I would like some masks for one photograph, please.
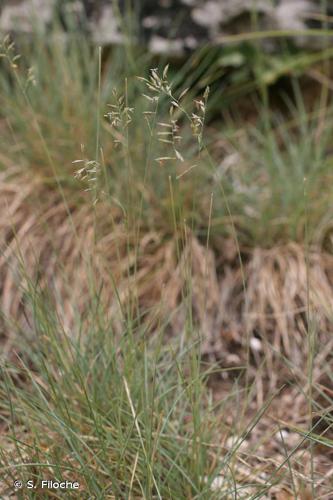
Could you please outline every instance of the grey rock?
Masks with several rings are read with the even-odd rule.
[[[12,31],[19,31],[24,33],[28,33],[35,29],[45,29],[49,22],[51,21],[56,0],[28,0],[16,1],[2,0],[2,6],[0,12],[0,32],[5,33]]]
[[[88,20],[88,27],[91,34],[92,39],[96,44],[104,46],[107,45],[117,44],[123,42],[123,37],[121,27],[121,23],[118,16],[115,13],[114,7],[110,4],[109,5],[105,4],[100,12],[96,11],[96,14],[89,17]]]
[[[313,0],[143,0],[133,3],[135,16],[139,20],[136,35],[137,41],[147,46],[151,52],[183,55],[203,44],[211,44],[226,43],[226,36],[250,32],[254,30],[267,30],[300,31],[305,32],[292,38],[296,46],[314,48],[321,43],[322,38],[307,35],[306,31],[311,27],[320,28],[323,22],[321,7],[322,2]],[[126,0],[115,1],[111,0],[0,0],[0,34],[11,32],[29,33],[36,29],[45,31],[51,24],[56,12],[61,18],[65,27],[69,15],[79,28],[87,31],[96,44],[107,45],[123,42],[126,32],[126,25],[124,13]],[[327,0],[327,14],[333,15],[333,0]],[[269,50],[274,49],[274,43],[270,41],[263,45]]]

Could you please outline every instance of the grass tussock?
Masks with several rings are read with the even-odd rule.
[[[244,253],[241,268],[235,243],[229,239],[220,239],[218,253],[201,242],[195,234],[185,228],[184,240],[180,245],[178,236],[165,237],[162,232],[151,231],[141,235],[129,234],[123,222],[121,209],[105,203],[98,203],[93,210],[85,204],[65,204],[57,191],[46,193],[44,183],[26,174],[14,175],[12,180],[3,178],[2,212],[5,216],[2,222],[3,245],[6,245],[0,260],[0,270],[2,278],[2,311],[4,316],[25,324],[28,312],[25,306],[25,284],[28,278],[46,289],[52,289],[58,297],[56,305],[59,314],[65,319],[67,332],[72,331],[76,316],[83,314],[95,294],[113,319],[115,328],[127,308],[139,308],[148,324],[152,325],[171,317],[169,335],[177,335],[185,329],[188,304],[190,299],[194,324],[202,336],[202,352],[219,358],[228,344],[234,342],[243,348],[245,331],[260,340],[262,350],[267,343],[277,352],[300,360],[305,359],[302,353],[307,327],[307,312],[309,308],[319,330],[326,333],[332,320],[332,256],[328,253],[307,249],[295,242],[270,249],[255,248]]]
[[[20,59],[7,38],[1,49],[0,124],[3,140],[0,150],[0,291],[3,355],[0,382],[2,496],[11,494],[14,479],[33,480],[39,487],[27,497],[53,494],[39,490],[42,479],[78,480],[81,498],[269,498],[273,500],[327,498],[332,494],[332,360],[331,351],[333,262],[331,233],[332,167],[330,140],[333,129],[329,87],[323,85],[314,111],[307,109],[298,79],[293,79],[293,90],[285,97],[284,113],[270,109],[269,89],[259,80],[257,89],[264,104],[257,107],[255,124],[233,121],[227,110],[221,122],[209,120],[209,88],[179,90],[181,72],[172,80],[170,67],[154,68],[147,56],[115,49],[109,59],[97,54],[81,39],[67,43],[52,37],[47,45],[37,34],[31,46],[22,45]]]
[[[4,363],[1,372],[1,403],[2,429],[0,462],[2,475],[1,494],[5,496],[13,491],[13,481],[18,478],[23,482],[32,481],[38,488],[33,494],[46,494],[41,488],[41,480],[79,481],[80,492],[65,492],[70,498],[91,497],[188,498],[233,498],[237,491],[238,498],[294,498],[311,498],[311,465],[314,471],[313,480],[323,494],[330,491],[330,463],[326,454],[332,445],[329,430],[332,418],[326,409],[330,393],[326,391],[322,378],[322,364],[327,362],[332,350],[323,350],[314,365],[313,386],[322,399],[315,408],[316,420],[308,431],[307,396],[307,375],[290,364],[289,387],[281,388],[258,406],[261,390],[259,371],[253,383],[245,389],[237,376],[226,386],[220,383],[229,372],[217,365],[200,363],[199,340],[180,342],[178,338],[165,345],[163,339],[167,325],[160,325],[153,342],[150,332],[133,316],[122,324],[122,331],[116,332],[106,320],[103,308],[95,303],[90,308],[89,329],[76,338],[65,333],[62,321],[52,307],[52,296],[30,282],[29,298],[31,302],[34,336],[21,335],[21,343],[12,349],[13,361]],[[316,453],[312,456],[308,443],[315,443]],[[188,331],[193,331],[189,313],[187,319]],[[285,420],[290,410],[298,418]],[[216,389],[211,384],[221,378]],[[35,498],[26,489],[26,497]]]

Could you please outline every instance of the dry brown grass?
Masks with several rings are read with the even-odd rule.
[[[138,307],[147,321],[154,325],[163,318],[170,318],[170,334],[179,335],[184,330],[186,311],[190,299],[194,324],[202,336],[202,353],[222,359],[229,354],[231,359],[243,362],[247,332],[255,361],[259,363],[263,356],[271,373],[271,388],[276,385],[281,357],[286,356],[298,367],[304,366],[306,355],[307,317],[308,311],[320,336],[325,339],[331,327],[333,304],[333,256],[293,243],[271,249],[244,249],[240,265],[234,242],[223,239],[212,251],[186,228],[183,235],[168,236],[159,232],[142,230],[138,240],[135,232],[131,235],[125,226],[120,208],[100,201],[93,210],[80,192],[81,202],[74,200],[66,206],[56,189],[46,188],[42,178],[9,167],[1,176],[0,183],[2,251],[0,260],[1,286],[1,306],[5,316],[26,322],[28,315],[25,302],[25,282],[28,277],[46,290],[51,289],[57,298],[57,307],[66,331],[73,332],[75,314],[83,315],[95,292],[100,290],[100,299],[116,326],[127,306]]]

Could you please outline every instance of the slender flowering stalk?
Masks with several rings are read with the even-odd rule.
[[[181,102],[188,92],[188,88],[181,92],[177,99],[172,90],[172,86],[168,79],[168,71],[169,67],[168,64],[160,75],[157,68],[151,69],[149,78],[138,78],[146,85],[147,93],[143,95],[151,102],[154,102],[163,96],[169,100],[169,108],[170,122],[158,122],[159,130],[157,134],[159,142],[169,144],[172,148],[172,154],[161,156],[155,159],[161,164],[168,160],[179,160],[181,163],[185,161],[184,156],[179,150],[179,146],[181,142],[182,138],[179,132],[180,128],[178,124],[180,118],[185,118],[190,124],[193,136],[197,139],[199,152],[203,149],[203,133],[205,121],[207,104],[209,93],[209,87],[206,88],[202,99],[196,99],[194,103],[196,110],[195,112],[188,112]],[[178,119],[175,117],[177,113]]]

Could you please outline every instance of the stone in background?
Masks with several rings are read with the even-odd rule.
[[[206,43],[216,44],[223,43],[223,37],[234,34],[245,33],[254,30],[305,30],[322,27],[324,22],[320,6],[325,2],[310,0],[143,0],[133,2],[135,14],[139,20],[136,35],[140,42],[146,44],[152,53],[167,53],[171,55],[183,55]],[[122,17],[126,0],[115,1],[111,0],[0,0],[0,30],[2,34],[9,32],[31,33],[34,27],[40,30],[46,30],[52,22],[55,13],[59,13],[65,27],[65,20],[70,13],[75,18],[76,25],[87,32],[95,43],[105,45],[120,43],[124,38],[124,21]],[[314,48],[322,43],[322,38],[302,34],[292,39],[298,47]],[[333,15],[333,0],[327,0],[327,15]],[[275,49],[272,41],[264,45],[268,50]]]

